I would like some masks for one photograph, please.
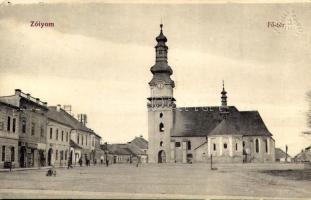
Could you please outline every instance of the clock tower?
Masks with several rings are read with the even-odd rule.
[[[172,69],[168,64],[167,58],[168,48],[166,45],[167,39],[163,33],[163,26],[161,23],[160,28],[160,33],[158,37],[156,37],[157,44],[155,47],[156,54],[155,65],[152,66],[150,70],[153,75],[152,79],[149,83],[151,93],[147,103],[148,113],[148,137],[149,141],[148,150],[148,158],[150,163],[162,163],[169,162],[171,157],[170,152],[170,142],[171,130],[173,126],[174,111],[175,105],[175,100],[173,96],[173,89],[175,86],[174,81],[170,77],[173,73]]]

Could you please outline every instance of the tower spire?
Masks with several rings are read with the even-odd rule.
[[[163,25],[161,22],[160,27],[160,34],[156,37],[157,45],[155,46],[156,54],[155,65],[152,66],[150,70],[151,70],[152,74],[156,75],[163,74],[160,76],[163,78],[164,73],[166,77],[168,77],[173,74],[173,70],[171,68],[168,64],[168,60],[167,56],[168,52],[168,46],[166,45],[167,39],[165,35],[163,33]],[[172,82],[169,78],[165,78],[172,84],[173,84],[173,80]]]
[[[224,80],[222,81],[222,85],[223,89],[222,87],[221,98],[221,106],[223,107],[227,107],[227,92],[225,91]]]

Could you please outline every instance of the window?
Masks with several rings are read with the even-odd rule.
[[[12,130],[14,134],[16,130],[16,118],[13,118],[13,127]]]
[[[191,150],[191,141],[187,141],[187,149],[190,150]]]
[[[43,125],[41,125],[40,132],[40,136],[43,137],[44,137],[44,129]]]
[[[26,120],[24,118],[22,121],[22,133],[26,133]]]
[[[164,52],[161,50],[159,50],[159,54],[162,54]]]
[[[58,160],[58,150],[56,150],[55,153],[55,160]]]
[[[56,129],[56,140],[58,140],[58,129]]]
[[[164,146],[163,145],[163,141],[160,142],[160,147]]]
[[[163,113],[160,113],[160,118],[164,117],[163,116]]]
[[[67,149],[65,152],[65,160],[67,160]]]
[[[35,135],[35,123],[33,121],[31,124],[31,135]]]
[[[227,149],[227,143],[224,143],[224,149]]]
[[[12,117],[8,116],[7,123],[7,131],[10,131],[11,122],[11,118]]]
[[[50,139],[52,139],[53,135],[53,128],[50,128]]]
[[[64,159],[63,155],[63,151],[60,151],[60,160],[63,160]]]
[[[83,146],[83,142],[84,138],[83,135],[81,135],[82,139],[82,144]]]
[[[77,135],[77,141],[79,145],[79,135]]]
[[[160,132],[164,132],[164,124],[161,122],[159,126],[159,130]]]
[[[3,130],[4,126],[4,124],[1,120],[0,122],[0,130]]]
[[[88,138],[86,134],[86,146],[87,144]]]
[[[4,145],[3,147],[2,145],[2,160],[4,163],[5,159],[5,150],[6,150]]]
[[[62,131],[61,141],[65,140],[64,139],[64,132]]]
[[[268,153],[268,143],[266,138],[265,141],[265,152]]]
[[[259,151],[259,142],[257,138],[255,141],[256,153],[260,152]]]
[[[243,141],[243,149],[245,146],[245,141]]]
[[[213,150],[216,151],[216,144],[213,144]]]
[[[68,132],[66,132],[66,142],[68,142],[68,136],[69,138]]]
[[[181,146],[180,142],[175,142],[175,147],[180,147]]]
[[[14,162],[15,160],[15,151],[14,147],[11,147],[11,161]]]
[[[236,142],[236,151],[238,151],[238,144]]]

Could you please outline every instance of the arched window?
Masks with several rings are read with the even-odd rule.
[[[160,118],[164,117],[163,116],[163,113],[160,113]]]
[[[255,141],[256,153],[260,152],[259,151],[259,142],[257,138]]]
[[[164,124],[161,122],[159,125],[159,130],[160,132],[164,132]]]
[[[227,143],[224,143],[224,149],[227,149]]]
[[[163,141],[161,141],[160,144],[161,148],[163,145]]]

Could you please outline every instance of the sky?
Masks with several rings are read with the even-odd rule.
[[[306,117],[308,106],[306,99],[306,92],[311,89],[310,47],[311,43],[311,20],[310,4],[301,3],[281,4],[240,4],[236,3],[200,4],[183,3],[175,4],[150,4],[101,3],[97,2],[79,3],[31,3],[25,4],[21,1],[12,1],[11,6],[4,3],[0,4],[0,96],[12,95],[17,88],[52,105],[72,105],[74,115],[84,113],[88,115],[88,125],[106,141],[112,143],[129,141],[136,136],[142,135],[147,138],[147,98],[150,94],[148,83],[152,77],[150,70],[155,61],[154,47],[156,43],[155,38],[159,33],[159,25],[162,20],[169,47],[168,60],[174,72],[172,78],[176,84],[174,95],[178,106],[220,106],[220,95],[223,79],[228,93],[228,104],[236,106],[240,110],[258,110],[266,125],[276,141],[276,146],[285,149],[285,145],[289,145],[289,153],[293,156],[311,143],[311,138],[300,134],[307,130]],[[50,22],[54,23],[54,27],[31,27],[31,21]],[[272,28],[267,26],[268,22],[282,22],[286,28]]]

